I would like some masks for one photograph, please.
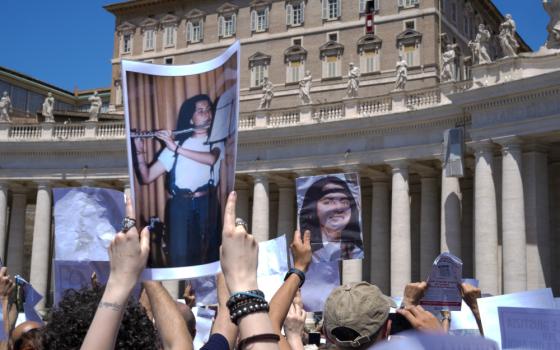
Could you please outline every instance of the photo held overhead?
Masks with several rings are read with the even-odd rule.
[[[145,226],[150,226],[151,251],[145,276],[154,279],[174,279],[188,276],[193,277],[214,274],[219,266],[219,247],[221,243],[222,219],[227,194],[234,189],[238,109],[239,43],[235,42],[221,55],[209,61],[183,66],[157,65],[123,60],[122,67],[129,173],[138,229]]]

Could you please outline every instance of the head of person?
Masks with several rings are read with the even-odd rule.
[[[185,322],[192,339],[194,339],[196,335],[196,320],[195,316],[190,307],[183,303],[177,302],[176,301],[176,305],[179,311]]]
[[[311,241],[314,250],[322,248],[322,244],[316,244],[323,242],[323,237],[326,237],[328,241],[338,241],[352,242],[361,247],[360,227],[358,206],[346,182],[338,177],[334,176],[328,176],[318,180],[311,185],[305,194],[300,215],[300,228],[302,232],[308,229],[311,233]]]
[[[359,282],[339,286],[332,291],[325,303],[323,315],[323,329],[326,337],[340,349],[367,349],[373,344],[388,337],[391,329],[391,322],[389,318],[390,307],[396,307],[395,302],[381,292],[377,286],[364,282]]]
[[[176,130],[183,130],[200,127],[210,126],[213,116],[213,105],[209,96],[205,94],[198,94],[184,101],[180,108],[177,123]],[[192,136],[192,133],[184,133],[176,136],[176,141],[181,142]]]
[[[42,341],[42,324],[34,321],[25,321],[16,327],[12,332],[13,350],[43,350]]]
[[[47,324],[44,329],[43,336],[43,344],[46,349],[55,349],[60,350],[80,348],[96,312],[104,291],[104,286],[89,288],[84,288],[78,291],[74,290],[68,290],[59,304],[50,311],[47,317]],[[158,337],[155,327],[138,301],[131,297],[126,306],[114,349],[158,349]]]

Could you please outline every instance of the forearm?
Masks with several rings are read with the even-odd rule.
[[[299,288],[300,278],[295,274],[291,274],[278,290],[271,300],[270,305],[269,313],[273,328],[275,332],[280,335],[280,332],[285,319],[294,298]]]
[[[10,306],[9,299],[7,296],[6,298],[2,298],[1,303],[2,312],[3,318],[3,324],[4,328],[3,331],[6,337],[9,338],[11,333],[12,328],[11,327],[10,310]]]
[[[149,299],[156,325],[162,340],[164,349],[183,349],[192,350],[192,340],[185,322],[181,316],[175,302],[161,284],[160,282],[150,281],[143,282],[143,284]]]
[[[240,341],[256,335],[276,333],[273,328],[268,314],[264,312],[258,312],[247,315],[239,321],[239,335]],[[251,350],[275,350],[279,349],[278,343],[274,341],[259,341],[248,344],[244,349]]]
[[[470,307],[474,317],[475,317],[479,330],[480,334],[483,336],[484,334],[482,325],[479,311],[477,306],[472,306],[474,307]]]
[[[141,180],[143,184],[147,184],[150,182],[149,179],[149,169],[145,160],[144,156],[145,152],[141,152],[143,153],[137,153],[137,160],[138,168],[141,178]]]
[[[190,150],[185,148],[180,147],[176,150],[178,154],[193,160],[200,163],[210,166],[214,164],[216,162],[217,158],[214,153],[208,152],[202,152]]]
[[[287,346],[287,350],[291,349],[292,350],[303,350],[304,346],[301,335],[294,334],[290,333],[286,333],[286,342],[282,342]],[[281,344],[281,349],[283,350],[283,346]]]
[[[83,350],[95,349],[96,350],[110,350],[114,349],[116,340],[122,317],[129,296],[133,286],[126,286],[126,283],[121,283],[110,278],[92,322],[89,328],[81,348]]]
[[[218,333],[222,335],[227,339],[230,349],[233,350],[236,344],[238,335],[238,327],[231,321],[229,311],[225,305],[220,305],[219,307],[217,316],[212,326],[211,333],[212,334]]]

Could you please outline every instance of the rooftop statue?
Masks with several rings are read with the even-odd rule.
[[[54,106],[55,100],[51,92],[49,92],[42,105],[42,114],[45,118],[45,122],[51,123],[55,121],[54,118],[53,111],[54,113]]]
[[[91,103],[89,111],[89,120],[87,121],[92,121],[94,122],[98,121],[98,117],[99,117],[102,105],[102,101],[101,97],[98,96],[98,94],[97,90],[95,90],[93,95],[88,98],[88,99]]]
[[[300,101],[302,105],[310,104],[312,103],[310,95],[310,92],[312,84],[312,78],[311,74],[309,70],[305,71],[305,75],[301,81],[300,79],[299,86],[299,91]]]
[[[560,0],[543,0],[543,7],[550,17],[550,20],[547,26],[548,36],[547,40],[545,44],[545,48],[551,50],[560,50]]]
[[[0,122],[11,122],[10,114],[13,110],[11,100],[9,96],[7,91],[3,91],[3,95],[0,99]]]
[[[359,68],[354,65],[354,63],[350,63],[349,66],[348,78],[347,93],[347,97],[351,98],[359,96],[358,95],[358,90],[360,81],[359,80],[360,76],[360,72]]]
[[[500,25],[500,32],[498,36],[500,46],[502,50],[503,57],[516,57],[519,44],[515,38],[516,30],[516,26],[515,22],[510,14],[506,14],[505,17],[506,20]]]

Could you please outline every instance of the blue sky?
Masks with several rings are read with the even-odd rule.
[[[0,22],[0,31],[2,45],[0,51],[0,65],[12,69],[71,91],[76,87],[83,89],[109,86],[111,77],[110,59],[112,55],[114,22],[113,15],[105,11],[102,6],[117,1],[97,0],[63,0],[47,1],[11,0],[2,2],[2,18]],[[542,7],[541,0],[493,0],[502,13],[511,13],[517,22],[518,30],[527,43],[536,51],[544,43],[546,36],[545,28],[548,21],[548,17]]]

